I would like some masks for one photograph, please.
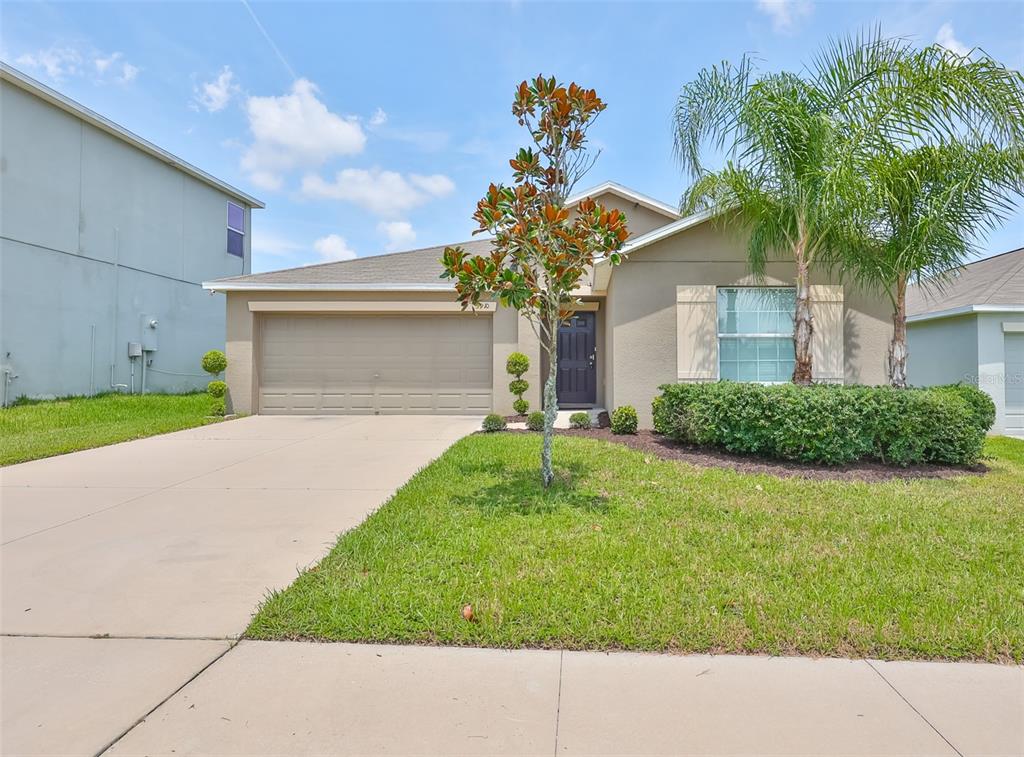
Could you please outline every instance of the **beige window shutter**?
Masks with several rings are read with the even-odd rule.
[[[813,380],[826,383],[843,383],[845,374],[844,335],[844,291],[842,285],[812,285],[810,289],[811,307],[814,329],[812,341]]]
[[[715,381],[718,377],[717,289],[714,285],[677,286],[676,314],[677,318],[677,380],[682,381]]]

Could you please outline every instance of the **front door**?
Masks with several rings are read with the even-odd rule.
[[[559,328],[557,348],[558,360],[557,385],[557,398],[560,406],[575,405],[592,405],[596,403],[596,351],[595,312],[578,312]]]

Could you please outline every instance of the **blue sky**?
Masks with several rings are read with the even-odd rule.
[[[471,213],[488,182],[508,177],[507,160],[525,138],[508,110],[516,83],[541,71],[594,88],[610,104],[591,133],[602,153],[589,178],[595,184],[611,179],[674,204],[687,184],[671,157],[670,115],[677,90],[704,66],[752,51],[770,68],[798,69],[827,38],[879,24],[885,33],[955,48],[979,47],[1016,69],[1024,68],[1024,2],[830,2],[799,0],[699,3],[309,3],[239,2],[209,3],[4,3],[0,12],[0,57],[142,136],[265,201],[268,208],[253,213],[254,271],[466,240],[472,231]],[[1024,212],[983,243],[988,255],[1024,245]]]

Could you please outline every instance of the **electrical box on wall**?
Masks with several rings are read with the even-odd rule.
[[[137,342],[128,342],[128,358],[136,358],[142,356],[142,347],[141,343]]]
[[[140,318],[141,343],[143,352],[154,352],[158,350],[158,338],[157,340],[158,320],[154,317],[143,313]]]

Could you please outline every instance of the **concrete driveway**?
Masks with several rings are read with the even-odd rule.
[[[229,649],[268,590],[287,586],[300,569],[316,561],[333,545],[338,533],[358,524],[418,470],[462,436],[480,427],[478,417],[265,417],[259,416],[3,468],[0,475],[2,597],[0,601],[0,655],[2,659],[2,745],[4,754],[97,754],[147,713]]]

